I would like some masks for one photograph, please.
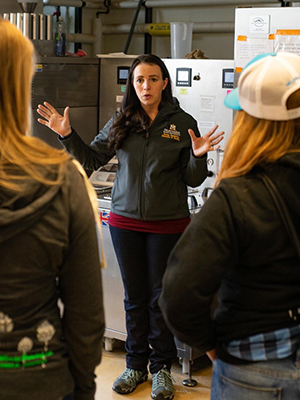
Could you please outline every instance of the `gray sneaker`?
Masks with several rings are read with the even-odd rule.
[[[170,370],[165,367],[152,375],[152,390],[151,395],[152,399],[159,400],[172,400],[174,396],[173,378],[170,372]]]
[[[122,374],[118,377],[116,379],[113,384],[112,389],[118,393],[121,394],[127,394],[132,392],[136,389],[137,385],[144,382],[148,380],[148,375],[147,371],[140,371],[128,368],[126,368]]]

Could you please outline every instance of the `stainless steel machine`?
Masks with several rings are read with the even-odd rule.
[[[97,193],[98,201],[98,207],[100,222],[102,226],[103,239],[103,243],[107,265],[107,268],[102,271],[103,289],[104,304],[106,324],[104,338],[105,349],[108,351],[113,351],[113,345],[116,339],[126,341],[125,311],[124,310],[124,291],[120,272],[109,231],[109,218],[111,202],[111,188],[112,188],[118,160],[114,157],[108,164],[93,173],[90,177],[90,181],[93,185]]]
[[[99,86],[100,82],[99,73],[99,58],[57,57],[37,57],[36,72],[33,80],[32,89],[32,111],[33,133],[36,136],[44,140],[49,144],[57,148],[62,147],[55,133],[37,122],[39,115],[36,111],[38,105],[46,101],[51,104],[62,114],[66,106],[70,106],[70,118],[72,126],[79,132],[81,137],[86,143],[90,143],[98,132],[99,128]]]
[[[56,148],[62,147],[54,133],[36,121],[39,116],[36,112],[37,105],[46,101],[53,105],[62,114],[66,106],[70,106],[70,122],[86,143],[90,143],[114,113],[119,107],[123,97],[129,68],[134,56],[115,57],[115,56],[104,55],[95,58],[77,57],[37,57],[36,72],[33,81],[32,90],[33,134]]]
[[[105,349],[108,351],[113,351],[113,345],[116,339],[126,341],[125,311],[124,310],[124,291],[120,271],[110,236],[108,219],[110,211],[110,193],[98,193],[98,205],[99,215],[102,226],[103,238],[106,261],[107,261],[107,268],[102,271],[103,287],[104,304],[106,324],[104,338]]]
[[[137,56],[123,55],[125,56],[109,55],[98,55],[100,62],[100,89],[99,112],[100,129],[102,128],[111,117],[115,111],[119,109],[124,95],[129,69],[133,60]]]

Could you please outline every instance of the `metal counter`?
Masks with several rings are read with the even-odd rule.
[[[124,304],[124,291],[120,272],[113,246],[109,230],[109,225],[108,221],[110,210],[110,200],[105,198],[107,194],[100,194],[98,197],[98,207],[101,225],[102,225],[104,248],[107,265],[106,269],[102,270],[104,303],[106,326],[104,336],[105,349],[108,351],[113,351],[113,344],[116,339],[124,341],[126,340],[126,330]]]

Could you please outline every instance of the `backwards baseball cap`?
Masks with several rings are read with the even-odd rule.
[[[250,115],[260,119],[275,120],[281,121],[295,119],[300,117],[300,107],[294,109],[288,110],[286,104],[290,95],[300,89],[300,57],[296,54],[285,52],[271,53],[261,54],[257,56],[246,65],[241,74],[238,81],[238,87],[231,91],[225,98],[224,103],[226,107],[236,110],[243,110]]]

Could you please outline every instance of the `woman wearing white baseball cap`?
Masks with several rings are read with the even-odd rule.
[[[300,229],[300,57],[291,53],[282,52],[260,55],[250,62],[240,75],[237,88],[228,95],[225,101],[226,106],[237,110],[233,131],[228,141],[216,188],[200,212],[193,219],[171,254],[164,278],[160,305],[168,325],[179,340],[208,355],[213,361],[211,400],[295,400],[300,398],[300,248],[299,239]],[[216,294],[220,305],[211,317],[211,305]]]

